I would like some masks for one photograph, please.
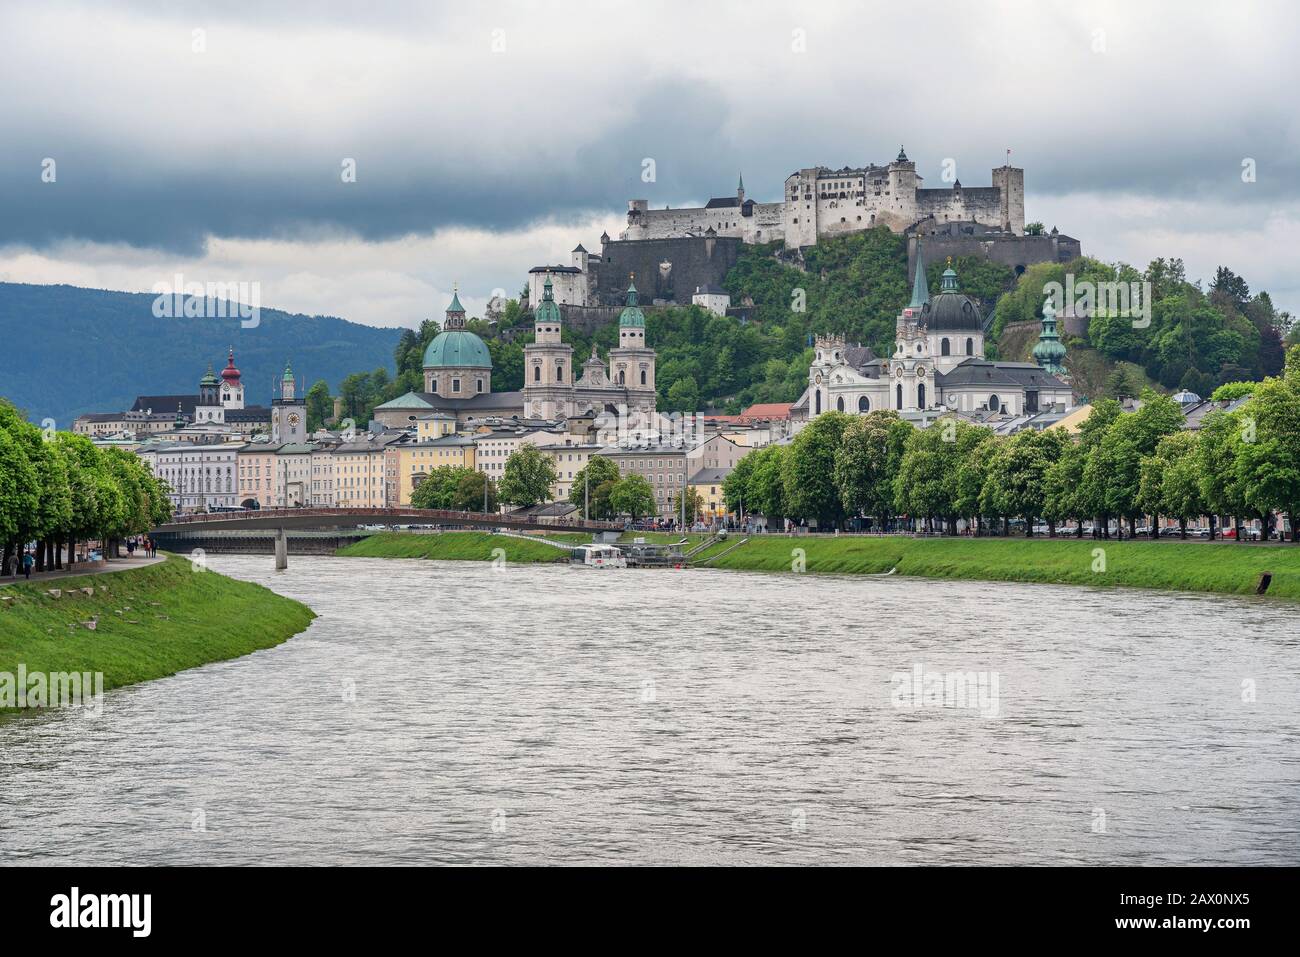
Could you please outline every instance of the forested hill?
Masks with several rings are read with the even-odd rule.
[[[331,317],[295,315],[263,307],[256,328],[241,328],[238,318],[157,318],[153,314],[154,295],[106,291],[71,286],[0,283],[0,393],[37,421],[51,416],[60,428],[69,428],[74,417],[87,411],[118,411],[128,408],[138,394],[194,394],[209,362],[219,371],[233,345],[249,404],[267,404],[288,360],[302,388],[321,378],[335,385],[355,369],[393,368],[393,352],[401,330],[375,328]]]

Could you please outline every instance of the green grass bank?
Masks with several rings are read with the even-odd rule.
[[[564,562],[569,561],[569,551],[541,542],[482,532],[460,532],[420,533],[386,532],[370,536],[339,550],[336,554],[346,557],[416,558],[442,560],[487,561],[492,559],[494,550],[499,548],[504,550],[506,560],[513,563]],[[574,544],[591,540],[587,534],[575,540]],[[569,541],[571,532],[559,540]]]
[[[699,556],[694,564],[712,568],[791,572],[795,548],[803,549],[807,573],[880,574],[896,568],[898,574],[935,578],[1132,587],[1232,594],[1254,594],[1261,572],[1273,574],[1268,596],[1300,600],[1300,546],[1262,546],[1227,543],[1014,539],[915,539],[908,537],[819,537],[757,536],[727,552],[739,538],[733,535],[728,542],[715,544]],[[1104,566],[1094,550],[1104,551]]]
[[[190,562],[170,555],[165,562],[137,569],[0,588],[0,595],[14,598],[0,609],[0,671],[15,675],[20,664],[31,672],[103,672],[105,690],[166,676],[203,664],[234,658],[281,643],[307,628],[315,614],[306,606],[258,585],[232,579],[211,571],[195,572]],[[61,590],[61,598],[49,597],[51,587]],[[93,596],[82,593],[81,588],[94,588]],[[94,631],[84,625],[96,618]]]

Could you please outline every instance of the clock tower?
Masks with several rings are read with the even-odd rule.
[[[295,380],[288,361],[280,383],[280,395],[272,401],[272,441],[277,444],[300,443],[305,442],[307,437],[305,399],[296,397]]]

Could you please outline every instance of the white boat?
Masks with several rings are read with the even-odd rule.
[[[621,550],[614,546],[602,544],[586,544],[574,548],[571,553],[571,564],[594,568],[627,568],[627,561]]]

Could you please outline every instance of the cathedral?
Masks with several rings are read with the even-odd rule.
[[[560,309],[554,300],[551,279],[546,277],[542,299],[535,312],[534,341],[524,347],[525,381],[523,395],[524,417],[551,420],[592,412],[615,411],[621,406],[632,414],[654,413],[656,407],[655,352],[646,345],[644,315],[638,304],[638,294],[633,282],[627,289],[625,306],[620,315],[618,345],[610,349],[608,370],[596,354],[594,344],[591,356],[583,362],[580,377],[576,377],[572,347],[562,342],[562,319]]]
[[[638,419],[652,416],[656,409],[655,352],[646,345],[645,317],[639,305],[635,284],[630,284],[619,320],[619,344],[609,350],[608,366],[594,352],[577,369],[572,346],[562,341],[563,319],[548,275],[534,315],[534,341],[524,347],[524,388],[520,391],[492,392],[492,362],[488,347],[478,335],[466,328],[466,314],[456,293],[447,309],[442,331],[429,344],[423,358],[424,391],[408,393],[375,408],[375,418],[386,425],[402,428],[435,411],[454,414],[460,424],[492,417],[553,421],[593,413],[625,411]]]
[[[1073,405],[1072,388],[1059,377],[1064,349],[1056,336],[1054,312],[1045,306],[1043,341],[1053,345],[1035,350],[1037,362],[996,362],[985,359],[984,321],[977,301],[960,292],[956,272],[949,265],[943,274],[940,292],[930,297],[923,258],[918,247],[912,298],[897,318],[894,354],[887,359],[875,356],[871,349],[847,342],[840,336],[817,336],[808,388],[793,409],[808,420],[831,410],[860,414],[888,408],[906,415],[935,411],[957,411],[981,418],[1030,414]]]

